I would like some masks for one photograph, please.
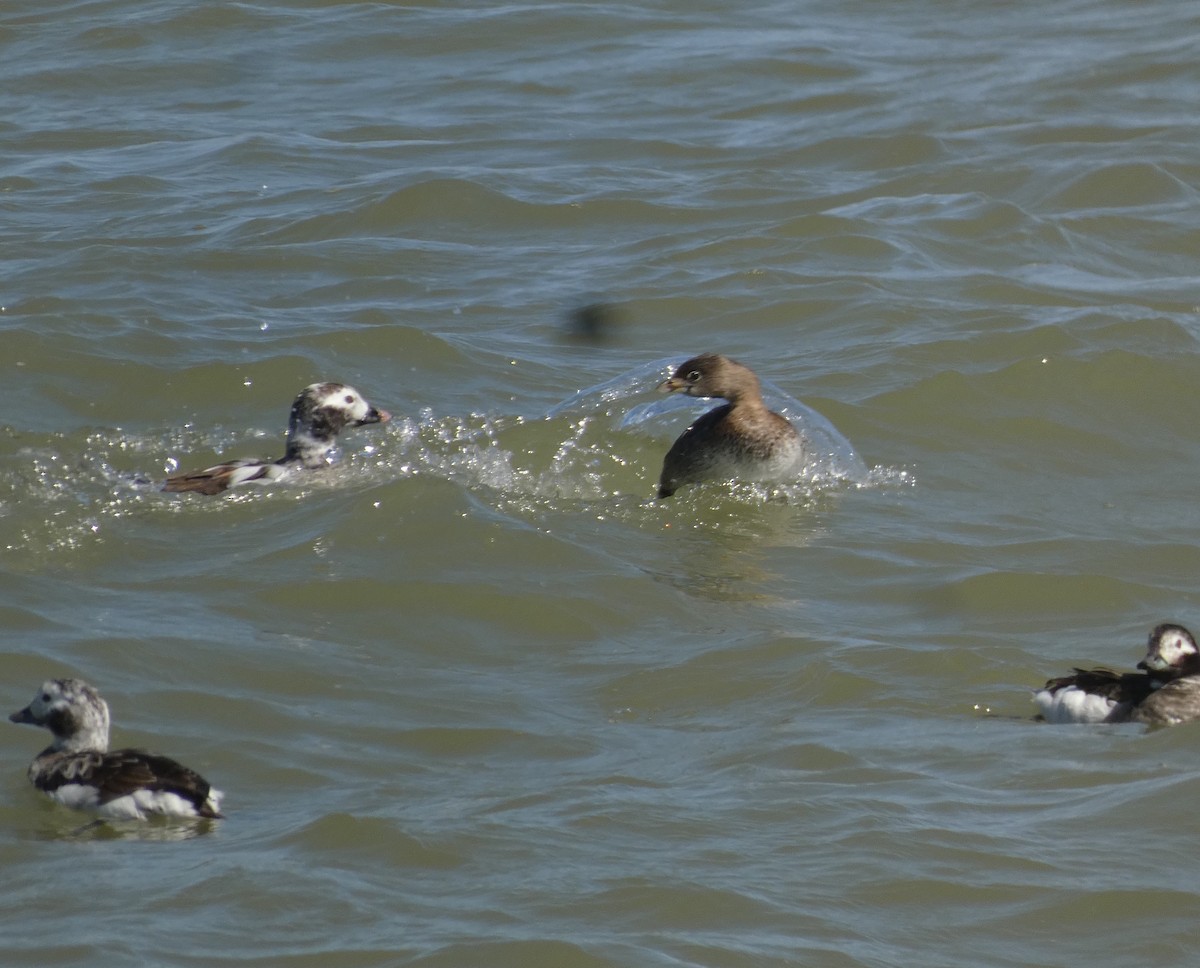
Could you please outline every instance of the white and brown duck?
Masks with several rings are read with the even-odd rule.
[[[766,408],[758,378],[748,367],[723,355],[707,353],[692,358],[679,365],[658,390],[708,398],[722,398],[728,402],[699,416],[676,440],[665,457],[658,487],[658,498],[670,497],[682,486],[706,481],[735,479],[758,481],[781,480],[797,468],[804,454],[803,440],[793,425],[780,414]]]
[[[66,807],[92,811],[108,819],[142,820],[153,814],[185,818],[221,819],[219,808],[223,794],[194,771],[165,756],[138,749],[109,750],[109,708],[93,687],[78,679],[68,678],[45,681],[29,705],[8,717],[12,722],[46,727],[54,737],[52,744],[34,759],[27,774],[35,787]]]
[[[1188,629],[1175,623],[1162,623],[1149,634],[1146,656],[1136,665],[1140,672],[1120,673],[1102,668],[1087,670],[1076,668],[1071,675],[1051,679],[1033,696],[1042,718],[1051,723],[1104,723],[1137,722],[1153,726],[1174,725],[1200,718],[1200,650]]]
[[[340,383],[328,382],[312,384],[299,393],[291,408],[284,456],[274,461],[242,459],[221,463],[200,471],[176,475],[167,479],[161,490],[172,492],[195,492],[207,495],[215,495],[233,487],[251,484],[270,484],[289,476],[298,469],[312,470],[327,466],[338,435],[343,429],[389,421],[390,414],[369,404],[355,388]]]

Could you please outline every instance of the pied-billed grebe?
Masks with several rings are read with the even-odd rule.
[[[91,686],[76,678],[46,680],[30,705],[10,716],[11,722],[43,726],[53,733],[53,743],[33,760],[28,775],[34,786],[61,804],[77,809],[92,810],[107,818],[139,820],[152,813],[178,817],[220,818],[219,805],[223,795],[195,772],[166,757],[136,749],[109,751],[109,712],[107,704]]]
[[[372,407],[354,388],[340,383],[319,383],[308,386],[298,395],[291,408],[284,456],[274,461],[243,459],[222,463],[200,471],[172,476],[166,480],[162,490],[170,492],[195,492],[214,496],[232,487],[249,484],[268,484],[287,476],[295,468],[315,469],[326,465],[338,434],[345,427],[387,422],[390,418],[389,412]]]
[[[1200,652],[1191,633],[1181,625],[1164,622],[1151,631],[1146,656],[1136,665],[1143,672],[1119,673],[1104,669],[1074,670],[1074,674],[1050,680],[1033,696],[1043,718],[1052,723],[1142,722],[1151,725],[1169,725],[1200,718]]]
[[[728,479],[773,480],[796,468],[803,454],[803,442],[798,432],[783,416],[768,409],[763,401],[758,378],[747,366],[721,355],[708,353],[691,358],[677,367],[669,379],[658,387],[659,391],[684,393],[691,396],[724,398],[728,403],[707,412],[694,421],[673,444],[665,457],[658,489],[658,498],[670,497],[681,486],[703,481]]]

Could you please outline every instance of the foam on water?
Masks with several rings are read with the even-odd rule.
[[[671,367],[671,360],[655,360],[582,390],[542,414],[437,414],[429,407],[365,434],[344,436],[333,466],[270,485],[240,487],[216,498],[161,494],[160,482],[171,474],[209,460],[269,454],[277,447],[277,434],[265,430],[201,432],[192,424],[159,433],[91,429],[81,435],[54,433],[0,456],[0,510],[19,501],[23,509],[21,530],[1,536],[5,550],[72,551],[103,538],[117,520],[135,514],[220,514],[226,505],[260,501],[298,502],[323,491],[367,488],[417,476],[434,476],[470,489],[503,513],[523,515],[586,509],[592,513],[657,527],[664,510],[651,498],[661,458],[670,442],[696,414],[717,404],[673,395],[649,395]],[[802,508],[844,489],[913,484],[906,470],[878,467],[869,470],[848,440],[821,415],[764,380],[764,399],[798,427],[808,443],[805,462],[788,479],[771,482],[728,482],[686,489],[673,503],[700,510],[719,506],[728,514],[774,501]],[[41,514],[29,514],[29,504],[42,506]]]

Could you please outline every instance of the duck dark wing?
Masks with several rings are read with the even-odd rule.
[[[1102,668],[1087,670],[1075,668],[1072,675],[1048,680],[1044,688],[1051,693],[1072,686],[1090,694],[1104,697],[1119,703],[1139,704],[1152,694],[1162,681],[1145,673],[1118,673]]]
[[[74,754],[56,754],[47,749],[35,762],[31,772],[31,778],[38,790],[48,793],[52,793],[61,787],[74,784],[96,786],[96,773],[102,766],[106,754],[98,752],[85,752]],[[51,762],[34,773],[34,768],[47,759]]]
[[[167,479],[161,489],[165,492],[194,492],[210,496],[221,493],[233,486],[258,480],[272,476],[272,469],[275,465],[253,460],[241,460],[214,466],[201,471],[177,475]]]
[[[124,749],[102,754],[82,754],[97,759],[91,770],[89,781],[100,789],[99,802],[103,804],[141,790],[172,793],[192,803],[199,816],[213,818],[221,817],[207,803],[211,788],[210,784],[199,774],[168,757],[135,749]]]
[[[722,433],[722,425],[733,407],[727,404],[708,411],[695,420],[674,442],[665,457],[660,477],[658,495],[660,499],[672,496],[679,487],[705,480],[718,460],[727,458],[733,451],[728,441]]]
[[[215,495],[221,493],[229,487],[228,479],[206,472],[197,472],[179,475],[167,479],[161,489],[166,492],[194,492],[206,495]]]

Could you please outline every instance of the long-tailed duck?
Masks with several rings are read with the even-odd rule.
[[[803,454],[803,439],[785,417],[768,409],[762,398],[759,380],[747,366],[721,355],[709,353],[692,358],[679,365],[669,379],[659,385],[658,391],[681,392],[691,396],[724,398],[728,403],[705,413],[693,422],[676,440],[665,457],[658,487],[658,498],[670,497],[682,486],[708,480],[732,479],[767,480],[776,479],[797,465]]]
[[[254,483],[268,484],[288,475],[296,468],[315,469],[326,465],[338,434],[345,427],[387,422],[391,415],[370,405],[353,387],[338,383],[319,383],[308,386],[298,395],[291,408],[284,456],[274,461],[243,459],[222,463],[200,471],[172,476],[166,480],[162,490],[170,492],[195,492],[214,496],[232,487]]]
[[[1049,680],[1033,697],[1043,719],[1052,723],[1142,722],[1151,725],[1171,725],[1200,718],[1200,651],[1191,633],[1181,625],[1164,622],[1150,632],[1146,655],[1136,666],[1143,672],[1119,673],[1100,668],[1089,670],[1077,669],[1070,675]]]
[[[194,818],[222,818],[219,807],[223,794],[195,772],[167,757],[137,749],[109,750],[109,712],[107,704],[91,686],[75,678],[47,680],[29,705],[9,717],[12,722],[43,726],[55,736],[52,744],[34,759],[27,774],[35,787],[67,807],[94,811],[109,819],[143,820],[149,814]]]

